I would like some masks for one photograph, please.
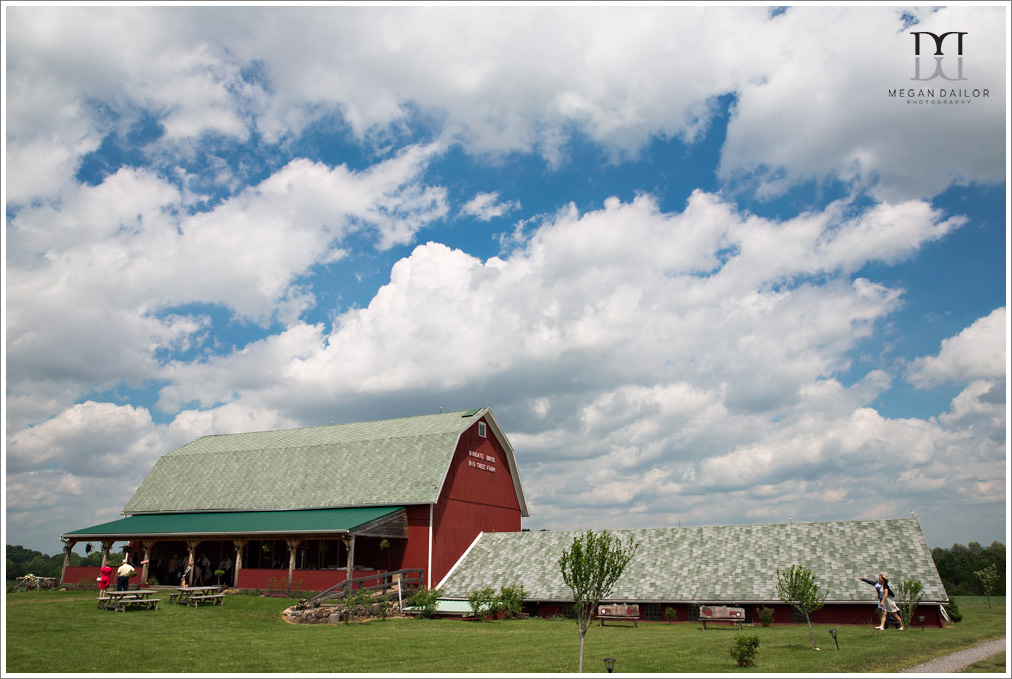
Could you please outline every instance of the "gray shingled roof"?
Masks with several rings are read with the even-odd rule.
[[[484,416],[495,432],[499,432],[489,410],[479,409],[378,421],[286,430],[206,436],[161,457],[123,510],[125,514],[188,511],[301,509],[337,507],[425,504],[435,503],[447,472],[460,434]]]
[[[620,602],[779,602],[775,591],[776,571],[799,563],[812,571],[823,590],[828,589],[830,602],[875,602],[875,590],[855,578],[875,578],[881,571],[896,585],[905,577],[921,580],[925,602],[948,600],[917,519],[899,519],[778,524],[609,530],[624,542],[631,538],[641,544],[638,553],[625,570],[609,600]],[[581,531],[542,531],[482,534],[439,586],[447,599],[464,599],[474,589],[522,584],[529,593],[529,600],[566,601],[573,597],[561,578],[557,560]]]

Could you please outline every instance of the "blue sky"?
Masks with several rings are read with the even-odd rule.
[[[1007,5],[940,8],[792,6],[774,13],[761,6],[307,6],[81,7],[5,4],[5,514],[7,542],[55,553],[60,533],[115,518],[159,456],[205,434],[327,424],[489,406],[514,445],[535,529],[762,523],[918,516],[930,545],[1007,540],[1008,294]],[[916,80],[912,31],[966,31],[961,80]],[[939,64],[946,77],[957,72],[953,42]],[[914,87],[934,93],[889,94]]]

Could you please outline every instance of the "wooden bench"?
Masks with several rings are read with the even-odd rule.
[[[633,622],[633,627],[637,627],[640,613],[638,605],[614,604],[604,604],[598,606],[597,616],[600,621],[600,626],[604,626],[606,620],[629,621]]]
[[[224,601],[224,594],[212,594],[210,595],[192,596],[186,599],[185,603],[197,607],[202,603],[209,603],[213,605],[223,605]]]
[[[121,598],[115,605],[117,611],[124,612],[127,607],[134,607],[157,610],[160,599],[144,598]]]
[[[729,623],[737,625],[738,629],[742,629],[745,617],[745,609],[740,607],[718,606],[701,606],[699,610],[699,619],[702,623],[702,627],[705,631],[707,623]]]

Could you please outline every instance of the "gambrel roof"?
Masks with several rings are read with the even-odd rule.
[[[497,438],[507,456],[522,516],[528,515],[512,448],[487,407],[470,410],[377,421],[274,431],[205,436],[161,457],[124,508],[124,514],[179,512],[279,510],[372,506],[395,506],[436,503],[461,434],[483,418],[491,434]]]
[[[777,572],[797,563],[811,570],[822,590],[829,592],[827,602],[876,602],[876,590],[856,578],[874,578],[882,572],[897,586],[905,578],[920,580],[924,588],[924,602],[947,602],[947,597],[917,519],[889,519],[885,520],[609,530],[626,544],[631,538],[640,544],[639,550],[622,575],[608,601],[619,602],[759,603],[779,601],[776,592]],[[482,533],[439,585],[446,599],[464,599],[475,589],[521,584],[529,592],[528,600],[570,602],[573,596],[562,580],[558,562],[562,554],[582,532],[568,530],[509,533]]]

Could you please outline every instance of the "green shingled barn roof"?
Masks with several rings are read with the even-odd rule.
[[[118,540],[163,536],[219,536],[327,533],[353,533],[359,528],[402,510],[402,507],[356,507],[349,508],[279,511],[140,514],[66,533],[62,537],[82,539],[114,538]]]
[[[608,531],[625,542],[631,538],[641,544],[638,552],[621,576],[608,602],[779,602],[775,588],[777,570],[800,564],[811,570],[823,590],[829,590],[828,602],[876,602],[875,588],[856,580],[859,576],[874,579],[881,571],[895,584],[906,578],[921,580],[925,602],[946,602],[947,596],[916,518],[883,520],[614,530]],[[522,584],[529,593],[528,600],[567,601],[573,599],[561,576],[557,561],[581,531],[539,531],[533,532],[481,534],[439,586],[447,599],[465,599],[474,589]]]
[[[436,502],[460,435],[483,416],[499,432],[487,408],[378,421],[285,430],[206,436],[161,457],[124,508],[124,514],[229,510],[234,511],[426,504]]]

